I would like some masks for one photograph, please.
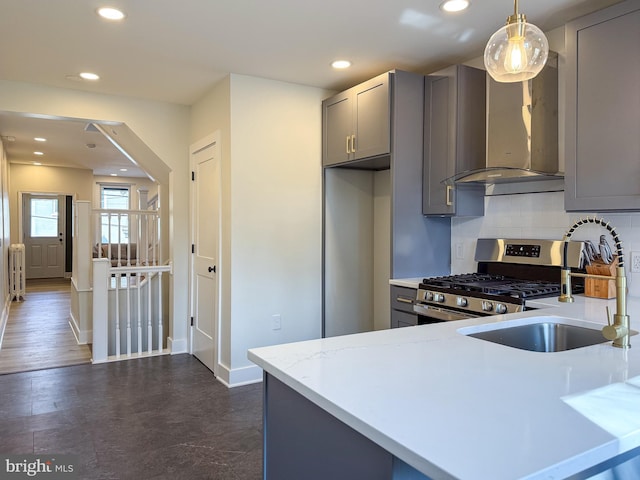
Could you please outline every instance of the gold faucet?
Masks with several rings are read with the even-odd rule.
[[[627,290],[622,247],[619,237],[614,228],[600,218],[587,218],[576,222],[563,237],[564,246],[563,265],[561,272],[561,294],[557,300],[569,303],[574,301],[571,292],[571,277],[592,278],[610,280],[614,279],[616,284],[616,311],[612,322],[607,306],[608,325],[602,329],[603,336],[608,340],[612,340],[613,347],[630,348],[630,318],[627,314],[626,301]],[[568,243],[574,231],[580,226],[587,223],[592,223],[605,227],[613,237],[618,257],[618,263],[615,276],[574,273],[568,266],[567,257]]]

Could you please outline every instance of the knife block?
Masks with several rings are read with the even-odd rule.
[[[614,279],[610,280],[587,278],[585,278],[585,295],[590,297],[608,299],[616,298],[616,284]],[[603,275],[615,277],[618,264],[618,257],[614,256],[611,264],[605,264],[600,261],[595,261],[590,265],[586,266],[586,271],[588,274]]]

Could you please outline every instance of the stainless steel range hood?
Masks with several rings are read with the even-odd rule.
[[[556,179],[564,177],[559,167],[558,146],[558,87],[557,54],[550,52],[547,64],[540,74],[531,80],[517,83],[497,83],[487,74],[487,137],[486,168],[458,173],[444,182],[448,184],[459,183],[480,183],[489,184]]]

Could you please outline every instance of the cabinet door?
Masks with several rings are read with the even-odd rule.
[[[390,285],[391,299],[391,308],[395,310],[399,310],[411,313],[413,313],[413,304],[417,296],[417,289],[394,285]]]
[[[418,324],[418,318],[417,314],[411,314],[401,311],[395,310],[391,310],[391,328],[397,328],[410,326],[414,326]]]
[[[455,147],[449,130],[455,126],[455,114],[451,101],[453,84],[454,80],[447,76],[433,76],[425,78],[425,118],[423,186],[423,214],[428,215],[453,215],[454,209],[451,189],[440,182],[453,174]]]
[[[355,142],[355,159],[359,159],[386,154],[390,153],[390,103],[389,74],[385,73],[354,88],[354,114],[355,124],[354,128]]]
[[[346,162],[352,158],[351,149],[351,136],[353,133],[353,104],[351,91],[347,91],[323,101],[323,165],[331,165]]]
[[[640,1],[635,0],[622,3],[571,22],[566,28],[568,89],[567,94],[567,119],[565,208],[570,211],[640,210],[640,113],[640,57],[635,50],[640,43]]]

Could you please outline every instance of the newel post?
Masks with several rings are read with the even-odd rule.
[[[97,258],[93,260],[93,363],[101,363],[106,361],[108,357],[108,341],[109,337],[108,326],[108,285],[110,277],[109,273],[110,263],[109,259],[103,258]]]
[[[88,291],[91,287],[91,270],[92,245],[91,218],[91,203],[87,201],[76,201],[74,212],[74,235],[73,256],[72,275],[76,284],[78,291]]]

